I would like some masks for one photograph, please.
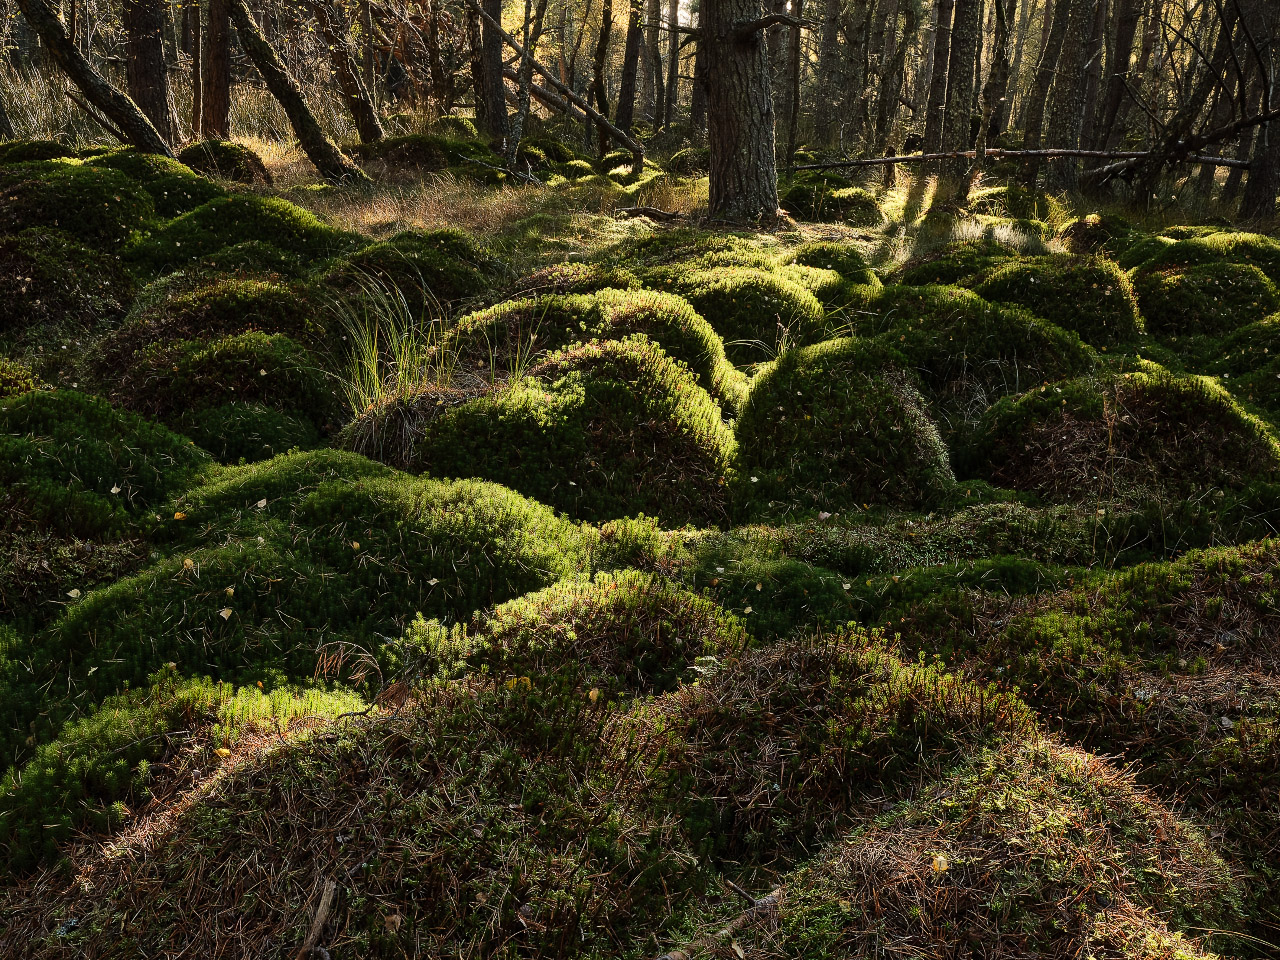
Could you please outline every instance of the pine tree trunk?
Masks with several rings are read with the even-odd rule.
[[[126,37],[126,84],[130,96],[148,118],[166,141],[171,143],[175,141],[176,124],[173,116],[163,39],[164,9],[160,0],[124,0],[122,7],[122,21]]]
[[[202,72],[201,138],[206,139],[227,139],[229,135],[230,89],[230,27],[229,0],[207,0],[208,23],[205,33]]]
[[[1248,175],[1241,202],[1240,214],[1243,219],[1270,222],[1276,218],[1277,197],[1280,192],[1280,122],[1272,122],[1256,127]],[[1245,27],[1260,45],[1266,42],[1260,38],[1275,37],[1280,30],[1280,11],[1273,0],[1247,0],[1241,4]],[[1263,48],[1258,69],[1262,89],[1261,108],[1264,113],[1280,108],[1280,56],[1274,42]]]
[[[476,125],[479,130],[489,131],[488,114],[487,90],[485,82],[485,69],[482,28],[479,14],[469,3],[466,8],[468,43]]]
[[[786,157],[788,165],[793,164],[797,143],[801,102],[802,46],[801,26],[791,26],[791,32],[788,55],[788,65],[789,71],[787,105],[787,132]],[[792,15],[798,18],[803,18],[803,0],[793,0]]]
[[[947,72],[948,76],[945,119],[943,126],[943,151],[966,150],[969,144],[977,58],[982,28],[981,18],[982,0],[956,0]],[[966,159],[943,161],[935,202],[963,202],[967,198],[971,163]]]
[[[268,89],[283,107],[301,147],[323,178],[331,182],[359,182],[369,180],[360,168],[350,161],[324,133],[305,102],[300,89],[264,36],[245,0],[230,0],[230,15],[246,54],[261,75]]]
[[[1099,0],[1074,0],[1071,6],[1066,40],[1058,65],[1058,77],[1053,87],[1047,130],[1048,144],[1051,148],[1079,148],[1085,105],[1084,97],[1085,87],[1084,65],[1087,53],[1088,35]],[[1078,183],[1078,161],[1072,158],[1058,158],[1049,161],[1046,174],[1046,187],[1050,190],[1074,190]]]
[[[993,45],[991,70],[982,92],[982,121],[979,128],[978,153],[980,157],[992,138],[1003,128],[1002,114],[1006,105],[1006,96],[1011,68],[1009,24],[1016,12],[1017,0],[995,0],[994,9],[996,20]]]
[[[761,15],[757,0],[703,0],[700,18],[707,62],[710,171],[709,205],[711,218],[735,222],[772,222],[777,216],[778,206],[775,143],[775,117],[766,40],[756,23]]]
[[[838,114],[836,109],[839,93],[842,88],[842,61],[839,45],[839,31],[841,0],[824,0],[819,41],[817,73],[821,90],[818,114],[815,120],[815,136],[819,143],[828,144],[832,141],[832,131]]]
[[[1048,107],[1049,93],[1054,81],[1063,47],[1066,41],[1071,0],[1057,0],[1053,7],[1051,29],[1044,43],[1031,91],[1028,95],[1024,139],[1024,147],[1029,150],[1039,149]],[[1024,172],[1024,179],[1029,187],[1034,188],[1039,176],[1039,163],[1033,159],[1027,163]]]
[[[605,76],[605,69],[612,29],[612,0],[603,0],[601,25],[594,54],[593,65],[593,89],[596,109],[605,117],[609,116],[608,94]],[[597,131],[599,155],[603,156],[607,151],[608,140],[606,131],[601,126]]]
[[[172,156],[171,148],[150,120],[127,95],[113,86],[97,72],[68,36],[56,11],[49,6],[46,0],[18,0],[18,4],[27,22],[40,39],[45,49],[81,92],[86,100],[123,134],[129,143],[140,151]]]
[[[1096,142],[1105,149],[1114,149],[1124,131],[1116,128],[1122,103],[1126,98],[1125,86],[1132,61],[1138,23],[1144,0],[1118,0],[1114,19],[1116,24],[1112,45],[1112,51],[1106,85],[1106,93]]]
[[[624,44],[624,56],[619,85],[618,100],[614,121],[616,126],[630,134],[634,121],[637,90],[637,79],[643,34],[643,26],[642,19],[645,0],[629,0],[628,24]]]
[[[943,142],[943,134],[947,105],[948,73],[951,45],[952,24],[956,0],[937,0],[938,17],[934,40],[932,76],[930,82],[923,139],[923,152],[927,154],[940,152]]]
[[[1100,116],[1098,106],[1106,43],[1106,28],[1111,0],[1098,0],[1086,52],[1083,124],[1080,139],[1081,145],[1088,148],[1096,148]]]
[[[200,0],[188,0],[185,10],[189,23],[189,40],[191,59],[192,114],[191,121],[191,136],[198,139],[202,126],[202,108],[203,104],[202,81],[202,32]]]
[[[882,154],[893,140],[893,134],[904,82],[908,49],[913,42],[919,27],[918,17],[919,9],[913,2],[905,5],[902,32],[891,55],[885,80],[885,88],[880,98],[878,107],[876,151]]]
[[[494,143],[504,145],[508,134],[507,114],[504,90],[503,67],[503,40],[487,22],[482,24],[482,44],[481,49],[483,64],[482,72],[485,107],[485,132]],[[483,11],[500,24],[502,13],[502,0],[481,0]]]
[[[655,128],[660,113],[659,106],[659,93],[662,82],[662,70],[659,37],[659,23],[661,15],[661,0],[646,0],[644,30],[644,50],[642,59],[643,89],[642,110],[643,116],[654,121]]]
[[[7,110],[3,96],[0,96],[0,141],[7,141],[16,139],[16,134]]]
[[[700,38],[696,44],[690,107],[690,128],[692,141],[699,144],[706,143],[707,134],[708,84],[707,68],[708,58],[706,51],[707,44]],[[699,17],[699,28],[705,19],[700,12]]]
[[[680,34],[677,28],[679,24],[679,0],[669,0],[667,20],[669,26],[665,113],[662,119],[664,128],[671,128],[679,98]]]
[[[384,132],[372,100],[359,74],[348,39],[351,35],[350,26],[343,21],[341,11],[330,6],[330,0],[312,0],[311,5],[324,41],[328,48],[332,66],[347,105],[352,115],[361,142],[365,144],[377,142],[384,137]]]

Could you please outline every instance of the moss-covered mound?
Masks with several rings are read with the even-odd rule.
[[[916,286],[962,284],[1012,260],[1018,255],[1015,249],[992,238],[985,237],[977,240],[968,240],[947,244],[911,259],[891,277],[892,281],[903,285]]]
[[[600,574],[590,581],[570,581],[507,603],[475,618],[466,630],[449,630],[437,622],[415,621],[404,639],[409,655],[420,651],[441,670],[452,673],[482,670],[500,677],[539,677],[550,674],[572,674],[584,687],[595,689],[597,698],[617,695],[663,693],[697,677],[694,668],[707,659],[730,658],[740,654],[751,641],[738,619],[710,600],[676,586],[660,576],[634,571]]]
[[[770,359],[782,344],[810,344],[821,340],[825,331],[823,308],[815,296],[798,284],[772,272],[746,267],[728,267],[692,270],[676,266],[651,271],[645,278],[646,285],[679,295],[689,302],[723,339],[726,354],[733,363],[741,365]]]
[[[1139,496],[1160,494],[1181,498],[1216,488],[1241,490],[1256,482],[1280,480],[1280,447],[1261,422],[1247,414],[1222,387],[1199,377],[1176,377],[1155,367],[1108,378],[1067,381],[1001,400],[983,417],[974,441],[963,459],[969,471],[1005,486],[1037,492],[1058,500],[1096,499],[1100,504],[1122,503]]]
[[[704,147],[686,147],[671,155],[664,165],[667,171],[680,176],[699,175],[706,175],[709,171],[709,150]]]
[[[580,519],[604,520],[644,513],[675,525],[691,521],[712,522],[723,517],[725,509],[724,477],[733,443],[717,406],[687,371],[646,338],[639,336],[621,341],[597,341],[569,348],[530,367],[526,376],[472,396],[443,397],[435,391],[372,410],[346,430],[346,440],[357,449],[379,455],[407,449],[406,467],[439,476],[476,476],[502,483]]]
[[[1196,336],[1219,337],[1261,320],[1280,309],[1280,291],[1262,270],[1251,264],[1209,263],[1178,270],[1142,270],[1137,274],[1134,285],[1151,335],[1167,341]]]
[[[1059,218],[1065,210],[1059,201],[1049,195],[1031,192],[1015,184],[975,190],[970,194],[967,206],[968,212],[972,214],[1024,220],[1052,221]]]
[[[178,160],[197,172],[238,183],[250,185],[271,186],[272,178],[263,161],[256,153],[244,145],[229,140],[205,140],[191,144],[178,153]]]
[[[606,263],[622,265],[629,268],[640,268],[692,263],[706,265],[706,259],[714,255],[719,264],[756,264],[762,257],[772,263],[773,257],[763,246],[759,238],[744,233],[710,232],[688,227],[677,227],[630,238],[607,250],[601,259]]]
[[[1238,925],[1236,881],[1204,835],[1100,758],[1049,741],[1033,740],[989,750],[872,825],[851,832],[803,868],[782,878],[773,909],[749,912],[733,935],[737,952],[746,957],[873,957],[887,940],[912,956],[947,956],[980,951],[984,957],[1097,956],[1143,960],[1159,957],[1207,960],[1215,955],[1204,942],[1204,933]],[[724,927],[727,910],[705,918],[709,947],[714,941],[712,919]]]
[[[1171,243],[1156,244],[1150,255],[1142,264],[1143,271],[1154,271],[1216,263],[1230,263],[1257,266],[1274,283],[1280,284],[1280,241],[1258,234],[1231,232],[1216,232],[1190,236]]]
[[[883,222],[884,216],[873,193],[865,189],[857,187],[832,188],[823,180],[804,180],[783,187],[780,191],[779,203],[784,210],[803,220],[821,222],[846,222],[856,226],[877,226]]]
[[[380,290],[401,298],[410,311],[417,315],[445,309],[453,302],[474,298],[486,291],[493,282],[494,259],[465,233],[455,230],[437,230],[428,232],[406,231],[357,251],[337,261],[324,275],[324,282],[348,294]]]
[[[225,191],[215,183],[195,173],[191,168],[180,162],[160,155],[143,153],[130,148],[100,154],[87,162],[86,166],[117,170],[127,176],[146,191],[154,203],[156,213],[162,220],[176,217],[220,196],[225,195]]]
[[[840,510],[870,503],[921,506],[936,500],[952,481],[947,452],[899,353],[858,338],[845,338],[789,352],[756,375],[736,429],[735,500],[747,513],[769,504],[806,509]]]
[[[785,257],[784,263],[833,271],[843,279],[852,283],[877,285],[878,279],[868,264],[860,248],[856,244],[831,241],[805,243]]]
[[[321,432],[310,410],[290,412],[256,402],[238,400],[218,406],[205,407],[182,412],[174,418],[174,427],[223,463],[258,462],[294,450],[309,450],[321,444]]]
[[[352,146],[351,151],[361,162],[378,161],[389,165],[411,167],[427,172],[441,172],[454,168],[464,170],[475,167],[481,174],[487,169],[493,172],[503,169],[503,160],[481,140],[471,137],[455,137],[436,134],[409,134],[404,136],[388,137],[374,143]]]
[[[989,301],[1018,304],[1064,328],[1075,332],[1087,343],[1103,349],[1131,342],[1142,334],[1143,328],[1138,308],[1138,301],[1128,277],[1112,261],[1096,258],[1050,257],[1020,260],[992,270],[973,288],[976,293]]]
[[[1094,213],[1073,220],[1061,228],[1058,233],[1070,252],[1078,256],[1103,255],[1115,256],[1123,253],[1144,237],[1124,216],[1112,213],[1099,214]]]
[[[1223,378],[1223,382],[1238,399],[1256,405],[1270,414],[1273,418],[1280,414],[1280,313],[1263,321],[1240,328],[1234,333],[1217,342],[1212,370]]]
[[[607,289],[632,290],[640,287],[640,281],[634,273],[621,267],[581,262],[567,262],[543,268],[519,280],[509,289],[508,294],[513,297],[519,296],[561,294],[585,294]]]
[[[39,335],[79,333],[95,323],[113,324],[123,316],[133,298],[135,284],[116,258],[93,249],[70,235],[57,230],[33,227],[11,236],[0,235],[0,340],[26,341]]]
[[[187,440],[158,425],[73,391],[33,391],[0,401],[0,483],[5,491],[0,496],[14,509],[20,509],[40,525],[86,538],[127,528],[137,518],[182,488],[207,467],[208,457]]]
[[[15,140],[0,143],[0,164],[8,164],[25,163],[70,158],[74,156],[74,152],[63,144],[50,140]]]
[[[113,251],[138,231],[145,229],[155,217],[155,207],[148,192],[121,171],[89,166],[67,160],[7,165],[0,169],[0,234],[20,232],[29,228],[61,230],[89,245]]]
[[[156,229],[132,243],[125,251],[126,259],[143,269],[158,273],[168,272],[194,260],[209,256],[224,248],[252,239],[310,260],[319,260],[352,251],[364,245],[363,238],[328,227],[310,213],[279,198],[237,194],[215,199]]]
[[[633,334],[644,334],[673,359],[687,366],[702,387],[727,408],[737,409],[745,394],[746,378],[727,362],[722,341],[709,324],[681,297],[645,290],[603,290],[589,295],[556,295],[509,301],[462,318],[446,337],[440,348],[454,358],[459,367],[491,382],[513,376],[546,354],[570,345],[596,339],[621,340]]]

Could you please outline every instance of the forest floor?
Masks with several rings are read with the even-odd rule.
[[[997,167],[959,210],[929,212],[929,183],[900,172],[896,188],[810,173],[780,184],[787,221],[767,231],[717,231],[704,224],[706,152],[684,149],[633,175],[620,155],[597,164],[541,131],[521,158],[539,183],[515,183],[463,121],[362,151],[375,186],[351,191],[318,184],[293,149],[269,142],[192,147],[180,160],[30,141],[0,144],[0,886],[0,955],[31,957],[1074,957],[1180,958],[1280,956],[1280,643],[1280,241],[1175,198],[1157,210],[1025,193]],[[671,221],[617,213],[638,205],[679,215]]]

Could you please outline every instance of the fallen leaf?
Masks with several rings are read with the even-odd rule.
[[[223,758],[229,758],[231,755],[231,750],[224,747],[216,748],[215,753],[219,756]]]
[[[77,599],[81,596],[81,592],[78,588],[74,588],[67,592],[67,596],[73,599]]]
[[[228,621],[231,616],[233,611],[229,608],[223,608],[218,611],[218,615],[223,619]]]

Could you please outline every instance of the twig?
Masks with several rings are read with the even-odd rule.
[[[77,105],[99,126],[122,143],[129,143],[128,138],[93,109],[85,102],[69,90],[65,90],[66,96]]]
[[[661,221],[671,221],[683,219],[684,215],[677,212],[670,212],[648,206],[633,206],[619,209],[615,213],[619,216],[628,217],[637,217],[642,216]]]
[[[337,889],[337,883],[331,879],[325,882],[322,897],[309,932],[303,944],[295,956],[295,960],[306,960],[309,955],[318,948],[319,941],[333,904]]]
[[[656,960],[689,960],[720,942],[731,937],[749,923],[761,917],[775,913],[780,906],[783,896],[783,887],[776,888],[766,896],[758,899],[752,898],[730,881],[725,881],[736,893],[752,901],[750,906],[713,935],[704,936],[692,942],[682,949],[676,949],[662,955]]]

